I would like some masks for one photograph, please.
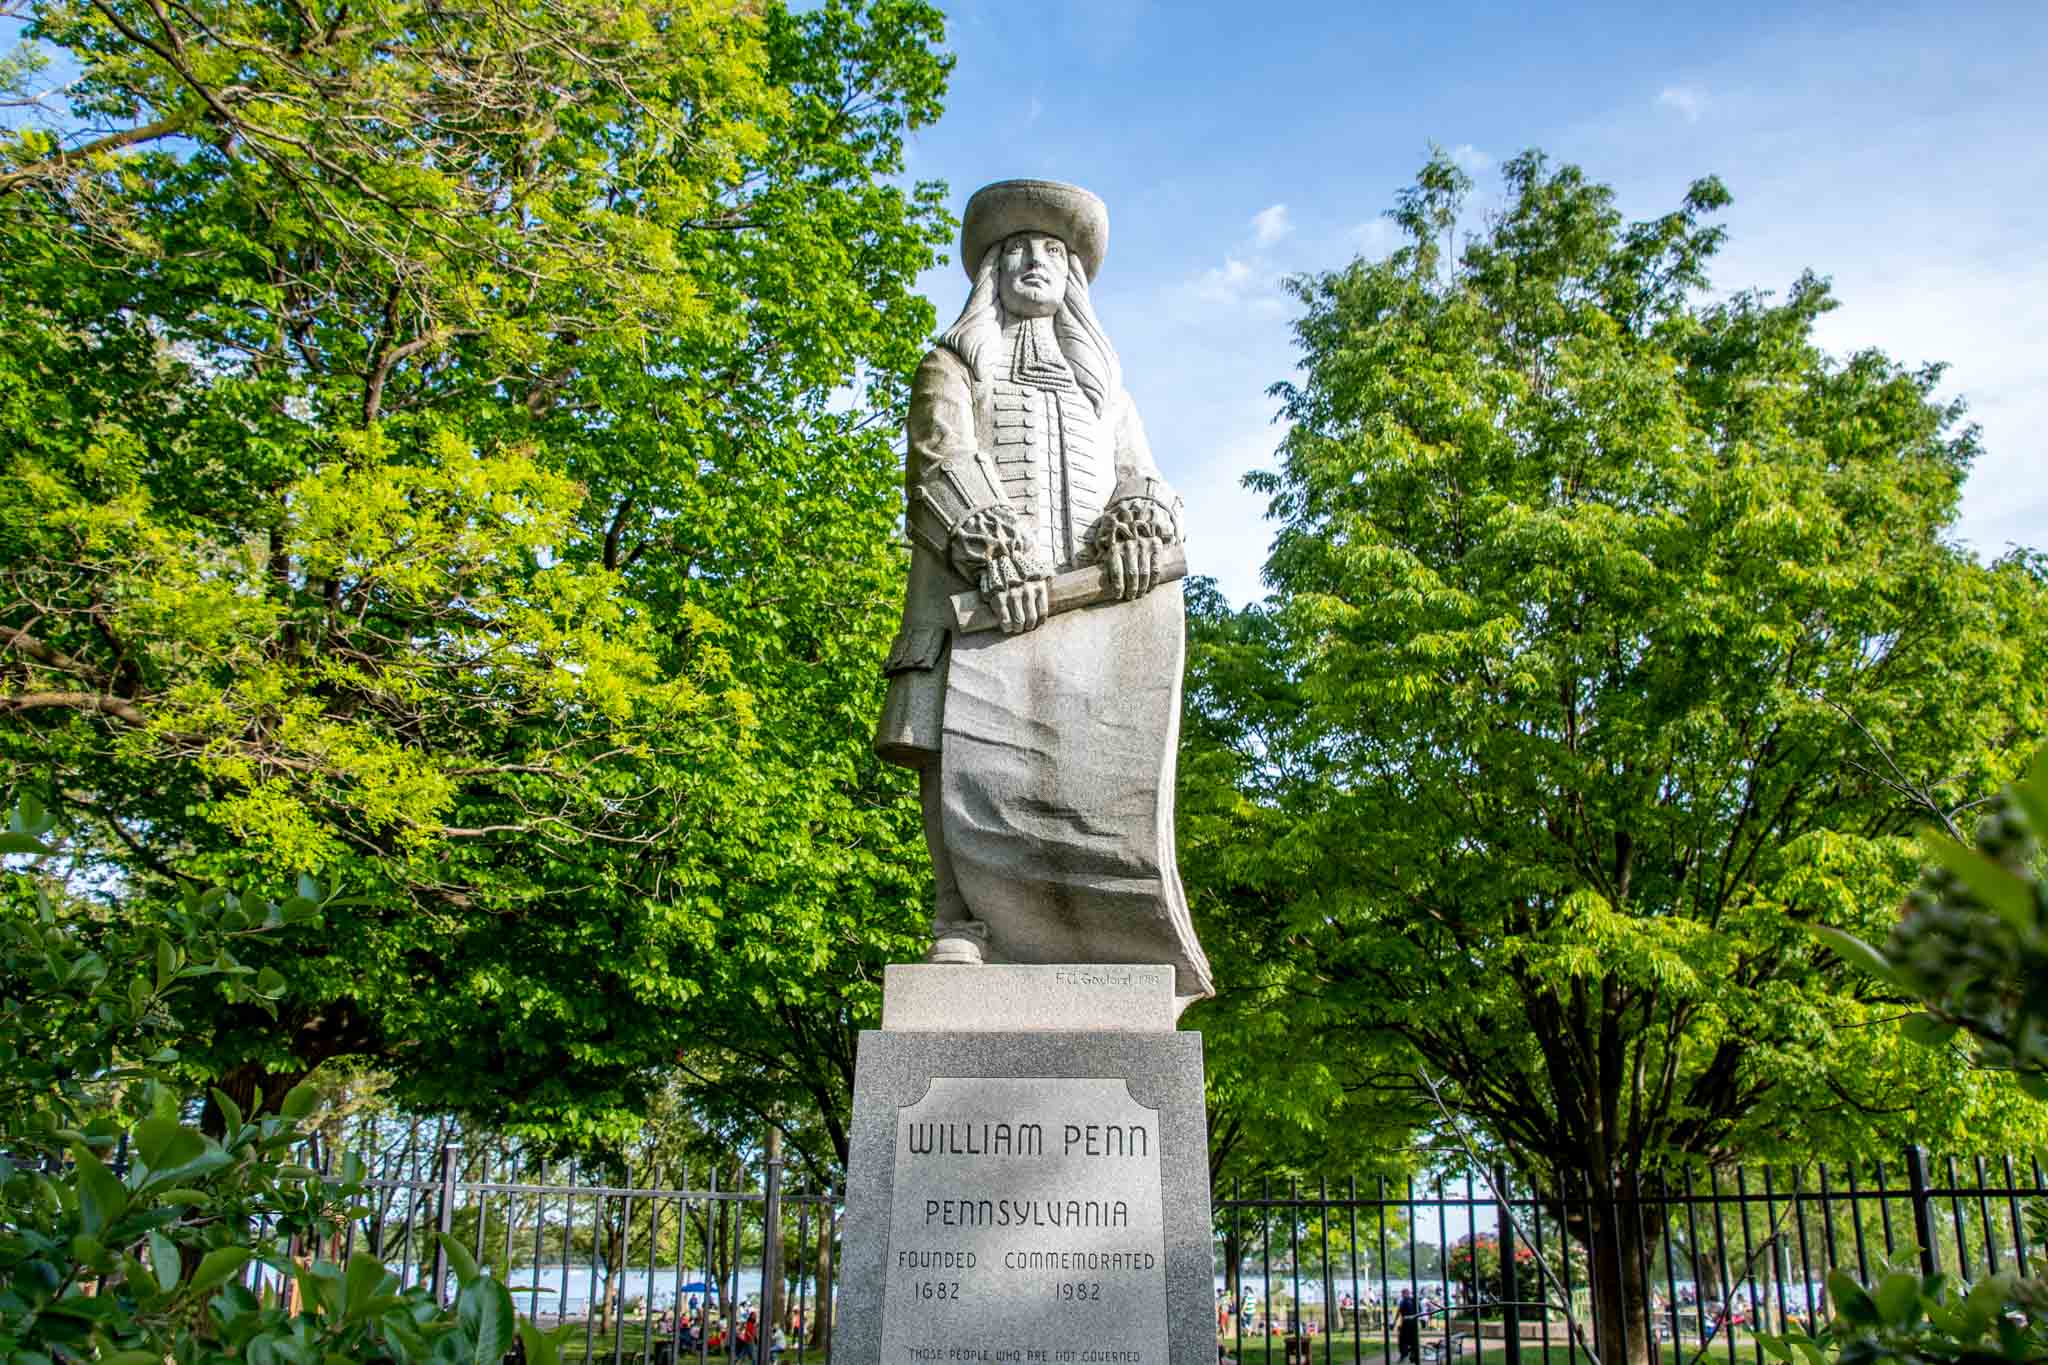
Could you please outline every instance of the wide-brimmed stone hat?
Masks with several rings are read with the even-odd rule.
[[[972,280],[987,248],[1017,232],[1036,230],[1059,237],[1080,262],[1090,283],[1098,277],[1107,250],[1108,224],[1106,207],[1100,198],[1079,186],[1046,180],[1016,179],[986,184],[970,198],[963,217],[961,265]]]

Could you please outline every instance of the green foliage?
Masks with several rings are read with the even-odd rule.
[[[333,898],[309,878],[282,900],[185,885],[156,914],[116,914],[70,892],[49,870],[56,857],[47,841],[60,842],[56,817],[33,795],[24,794],[12,805],[0,849],[31,860],[0,880],[0,1132],[15,1159],[58,1158],[77,1140],[68,1135],[119,1101],[127,1087],[173,1072],[205,998],[259,1011],[273,1011],[284,984],[277,972],[242,960],[263,939],[293,925],[316,925]]]
[[[1546,1281],[1533,1246],[1518,1240],[1515,1251],[1517,1300],[1524,1303],[1559,1301],[1566,1281],[1580,1285],[1586,1282],[1586,1260],[1583,1248],[1570,1242],[1547,1246],[1544,1261],[1550,1276]],[[1466,1287],[1468,1303],[1508,1298],[1502,1267],[1499,1237],[1492,1233],[1465,1236],[1452,1244],[1445,1265],[1449,1279]],[[1565,1263],[1567,1253],[1571,1259],[1568,1278]]]
[[[1931,1066],[1889,1026],[1897,997],[1813,941],[1808,924],[1879,937],[1919,861],[1914,826],[1994,789],[2048,725],[2048,597],[2025,555],[1985,566],[1956,544],[1951,527],[1977,437],[1934,393],[1940,367],[1907,369],[1872,351],[1830,360],[1812,340],[1833,299],[1814,275],[1776,299],[1757,292],[1705,297],[1726,189],[1704,178],[1665,216],[1624,222],[1608,189],[1532,153],[1507,163],[1505,205],[1448,255],[1466,183],[1445,157],[1432,162],[1391,215],[1409,239],[1392,257],[1297,280],[1302,376],[1275,389],[1290,425],[1277,472],[1252,476],[1279,524],[1266,572],[1274,596],[1243,614],[1242,637],[1273,642],[1266,663],[1245,649],[1205,708],[1226,725],[1265,710],[1283,723],[1248,732],[1235,781],[1259,839],[1237,859],[1233,942],[1277,973],[1287,998],[1345,1014],[1352,1031],[1406,1044],[1471,1122],[1534,1183],[1629,1195],[1638,1179],[1684,1162],[1860,1151],[1913,1138],[1982,1151],[2038,1134],[2043,1112],[2024,1096]],[[1640,1301],[1637,1234],[1622,1226],[1591,1267],[1609,1352]]]
[[[1220,1195],[1238,1182],[1341,1171],[1361,1176],[1408,1174],[1419,1160],[1410,1140],[1423,1112],[1377,1082],[1405,1058],[1398,1040],[1357,1029],[1342,1000],[1319,991],[1300,960],[1275,950],[1268,937],[1277,890],[1266,883],[1271,845],[1287,829],[1287,815],[1271,797],[1294,774],[1278,767],[1296,753],[1306,714],[1300,691],[1271,670],[1284,647],[1271,616],[1233,613],[1210,580],[1197,578],[1187,584],[1188,646],[1176,813],[1181,865],[1199,932],[1216,974],[1217,994],[1193,1007],[1186,1022],[1205,1034],[1211,1180]]]
[[[280,1097],[268,1116],[246,1115],[230,1096],[215,1092],[223,1128],[217,1139],[183,1120],[184,1094],[171,1081],[180,1057],[164,1040],[188,1036],[202,994],[268,1005],[280,986],[236,959],[236,951],[293,923],[315,920],[336,901],[308,881],[283,902],[191,889],[171,912],[134,922],[67,895],[48,871],[56,822],[39,800],[22,796],[9,815],[6,851],[33,859],[0,882],[0,1059],[0,1358],[24,1362],[69,1360],[146,1361],[499,1360],[511,1343],[512,1306],[507,1289],[450,1248],[463,1282],[454,1309],[439,1309],[423,1288],[405,1289],[376,1258],[359,1254],[342,1266],[294,1251],[336,1244],[341,1224],[361,1214],[366,1170],[353,1156],[332,1179],[295,1160],[320,1094],[309,1082]],[[295,1279],[297,1304],[247,1287],[258,1266]],[[552,1342],[529,1340],[529,1360],[552,1359]]]
[[[2048,748],[2036,753],[2026,773],[1986,803],[1969,844],[1931,827],[1921,837],[1928,858],[1881,953],[1848,933],[1817,930],[1844,959],[1878,979],[1918,996],[1927,1009],[1904,1020],[1901,1032],[1915,1043],[1946,1052],[1961,1033],[1971,1038],[1980,1067],[2011,1073],[2018,1088],[2036,1099],[2048,1099],[2048,892],[2042,884],[2040,830],[2048,826]],[[1829,1280],[1838,1316],[1817,1338],[1765,1341],[1776,1357],[1795,1365],[1794,1349],[1810,1359],[1835,1358],[1847,1365],[1892,1361],[2035,1361],[2048,1356],[2048,1259],[1985,1279],[1952,1301],[1944,1275],[1921,1278],[1897,1270],[1867,1290],[1839,1273]],[[2026,1208],[2027,1232],[2036,1248],[2048,1246],[2048,1200],[2032,1200]]]
[[[1833,1359],[1845,1365],[1947,1361],[1963,1362],[2038,1361],[2048,1354],[2048,1280],[2023,1278],[2015,1273],[1995,1275],[1952,1293],[1948,1276],[1920,1277],[1894,1270],[1868,1291],[1839,1270],[1829,1276],[1828,1289],[1837,1314],[1817,1335],[1759,1336],[1771,1357],[1788,1365],[1818,1365]]]
[[[461,1284],[452,1307],[437,1306],[426,1286],[406,1286],[375,1257],[358,1252],[344,1264],[292,1255],[295,1244],[322,1244],[361,1209],[364,1169],[353,1159],[339,1180],[291,1163],[313,1097],[302,1089],[285,1098],[281,1114],[254,1122],[235,1117],[223,1142],[180,1123],[167,1092],[158,1092],[157,1111],[137,1124],[125,1176],[103,1161],[111,1142],[105,1130],[75,1136],[68,1165],[50,1174],[0,1156],[0,1194],[7,1220],[0,1242],[0,1347],[8,1360],[213,1361],[499,1361],[513,1345],[516,1317],[506,1285],[478,1268],[453,1238],[442,1242]],[[554,1341],[519,1322],[529,1361],[557,1360]],[[260,1266],[292,1278],[297,1302],[286,1301],[270,1279],[254,1292],[249,1275]]]
[[[1481,1295],[1497,1300],[1504,1295],[1499,1237],[1481,1234],[1465,1236],[1452,1245],[1447,1263],[1448,1274],[1452,1281],[1465,1287],[1468,1301],[1478,1302]],[[1531,1249],[1526,1272],[1536,1274]],[[1518,1247],[1518,1252],[1529,1249]]]
[[[237,1095],[279,1090],[328,1058],[405,1059],[400,1100],[518,1122],[588,1147],[632,1131],[656,1073],[705,1037],[779,1057],[805,1054],[778,1021],[838,1008],[810,983],[884,961],[920,916],[919,830],[901,778],[865,751],[901,571],[894,429],[932,315],[911,285],[948,236],[939,187],[902,183],[904,136],[936,115],[947,71],[938,12],[917,0],[835,0],[794,14],[778,4],[554,1],[459,10],[408,0],[351,5],[36,0],[28,34],[67,61],[81,146],[23,128],[0,135],[0,783],[45,785],[73,825],[79,878],[152,913],[168,879],[271,886],[309,872],[352,888],[319,925],[286,924],[241,955],[284,979],[272,1009],[216,996],[183,1061]]]
[[[1932,829],[1922,837],[1929,859],[1887,940],[1882,961],[1890,976],[1926,1002],[1927,1012],[1906,1021],[1907,1036],[1932,1047],[1945,1048],[1960,1030],[1972,1037],[1980,1066],[2012,1072],[2023,1091],[2037,1099],[2048,1099],[2048,888],[2042,881],[2040,830],[2048,827],[2048,749],[2037,752],[2025,777],[2003,788],[1976,821],[1973,847]]]
[[[1834,364],[1809,339],[1829,294],[1810,276],[1778,303],[1754,293],[1696,305],[1720,232],[1703,221],[1728,196],[1709,179],[1662,219],[1624,224],[1605,189],[1532,153],[1508,164],[1509,204],[1447,269],[1433,245],[1463,189],[1454,167],[1434,166],[1394,213],[1413,243],[1388,259],[1298,281],[1305,378],[1277,389],[1293,422],[1278,474],[1256,477],[1281,524],[1269,563],[1274,662],[1235,691],[1292,696],[1299,716],[1258,761],[1269,835],[1254,870],[1269,898],[1259,924],[1279,952],[1305,956],[1359,1025],[1403,1037],[1458,1085],[1464,1106],[1527,1161],[1608,1181],[1623,1168],[1664,1155],[1766,1154],[1794,1133],[1871,1141],[1878,1099],[1939,1136],[1983,1140],[2032,1111],[1936,1076],[1872,1023],[1890,1006],[1811,941],[1803,922],[1868,929],[1916,864],[1909,832],[1926,811],[1888,779],[1891,763],[1950,806],[1996,784],[2011,735],[2041,730],[2048,598],[2022,561],[1983,567],[1946,538],[1975,439],[1930,393],[1939,370],[1905,371],[1871,352]]]

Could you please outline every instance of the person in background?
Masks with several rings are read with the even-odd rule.
[[[1397,1346],[1396,1362],[1419,1362],[1420,1319],[1416,1302],[1412,1290],[1403,1290],[1397,1308],[1396,1334]]]

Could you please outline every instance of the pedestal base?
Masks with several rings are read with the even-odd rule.
[[[993,971],[1038,973],[1051,1003],[1031,1004],[1031,982],[1021,978],[988,995],[991,1017],[1092,1020],[1088,1031],[882,1030],[860,1036],[850,1148],[848,1213],[835,1358],[859,1365],[1213,1365],[1215,1298],[1200,1035],[1170,1030],[1173,1006],[1170,968],[1078,967],[891,969],[886,991],[896,993],[901,970],[971,978]],[[918,1020],[929,1015],[885,998],[885,1020]],[[1123,1010],[1075,1013],[1092,992]]]
[[[1172,967],[1160,965],[1056,966],[989,964],[975,966],[920,964],[886,966],[882,1031],[1007,1032],[1173,1031],[1178,1012]]]

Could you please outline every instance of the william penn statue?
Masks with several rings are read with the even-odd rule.
[[[1173,847],[1173,794],[1184,647],[1184,607],[1178,587],[1155,588],[1181,564],[1182,504],[1161,477],[1088,293],[1107,255],[1107,209],[1093,193],[1057,182],[1012,179],[978,190],[964,213],[961,258],[973,287],[960,316],[918,367],[910,403],[906,481],[912,560],[901,628],[884,665],[891,684],[874,746],[882,758],[917,770],[936,887],[931,962],[1171,964],[1182,1000],[1211,994],[1210,969],[1193,933]],[[975,630],[969,609],[1000,629]]]

